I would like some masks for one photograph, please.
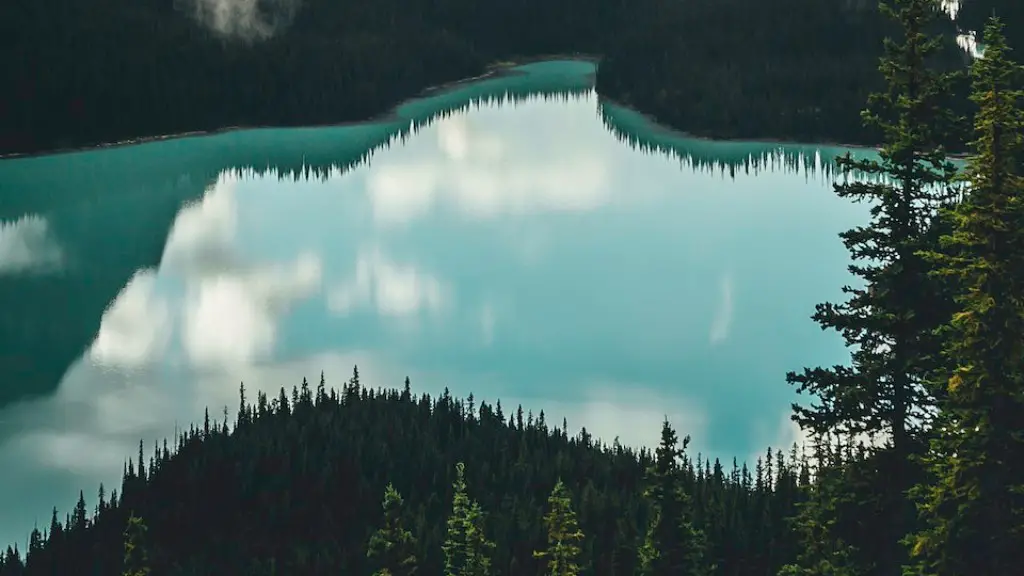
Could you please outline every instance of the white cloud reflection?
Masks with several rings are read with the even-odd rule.
[[[519,109],[506,108],[488,112],[508,116],[534,113],[537,117],[534,122],[519,122],[498,133],[482,130],[475,116],[460,114],[446,118],[425,129],[421,137],[434,137],[437,148],[430,153],[413,156],[391,155],[380,158],[368,176],[367,187],[375,219],[382,224],[402,224],[422,216],[439,204],[449,204],[467,219],[484,220],[507,214],[589,210],[605,204],[610,198],[609,158],[603,153],[611,147],[580,147],[579,142],[555,131],[541,137],[529,131],[546,122],[558,124],[557,118],[548,118],[546,114],[578,114],[580,110],[592,113],[591,104],[567,107],[547,106],[542,101],[523,103]]]
[[[722,277],[718,305],[711,326],[709,339],[711,344],[718,344],[725,341],[729,336],[733,320],[734,309],[733,282],[733,275],[727,274]]]
[[[373,306],[380,315],[395,317],[415,314],[421,311],[438,312],[444,303],[446,289],[440,280],[409,265],[400,265],[385,256],[379,247],[362,250],[357,256],[354,277],[334,289],[328,296],[328,307],[336,314],[343,316],[362,306]]]
[[[181,210],[170,231],[159,272],[145,271],[138,273],[121,292],[104,315],[90,355],[93,360],[109,367],[132,368],[164,360],[171,334],[177,326],[181,346],[190,362],[204,368],[231,368],[267,357],[273,352],[278,322],[294,302],[311,295],[319,289],[322,272],[320,257],[301,252],[292,263],[255,265],[245,261],[236,248],[238,209],[235,199],[236,179],[224,176],[197,202]],[[172,304],[169,294],[176,288],[185,295]]]
[[[135,274],[103,315],[97,337],[89,352],[92,359],[99,364],[127,368],[136,368],[163,354],[169,341],[171,322],[170,307],[166,300],[155,292],[157,280],[155,271],[144,270]]]
[[[594,365],[594,350],[630,356],[650,374],[665,370],[664,334],[692,333],[695,341],[725,344],[732,329],[735,289],[731,273],[722,276],[716,315],[709,330],[703,312],[715,297],[688,287],[715,285],[715,267],[692,268],[686,232],[716,218],[714,194],[674,194],[676,165],[624,151],[594,118],[595,98],[569,105],[544,103],[452,116],[397,147],[377,155],[372,169],[364,167],[326,183],[303,183],[301,194],[283,194],[273,177],[242,189],[234,178],[223,177],[198,201],[180,211],[170,231],[158,270],[140,270],[104,313],[94,343],[50,397],[0,409],[0,425],[18,436],[0,436],[0,463],[24,463],[0,490],[0,508],[18,506],[10,521],[20,538],[34,518],[46,522],[51,505],[68,510],[83,487],[88,495],[101,480],[114,487],[124,458],[133,456],[140,437],[150,444],[201,418],[206,406],[219,419],[221,405],[235,409],[239,382],[244,380],[251,400],[258,389],[270,393],[325,372],[330,385],[339,386],[357,363],[365,384],[396,387],[409,374],[417,391],[437,394],[447,385],[457,395],[502,402],[507,418],[519,403],[555,427],[566,417],[572,434],[583,428],[610,443],[617,435],[625,446],[654,445],[666,415],[681,435],[692,434],[696,451],[708,445],[714,409],[706,394],[689,396],[666,378],[623,382],[597,381],[579,372]],[[413,322],[422,315],[454,322],[430,333],[430,342],[384,340],[379,349],[353,349],[328,340],[341,334],[347,342],[365,328],[372,335],[381,321]],[[500,360],[516,362],[552,361],[538,371],[566,374],[560,383],[523,381],[501,373]],[[623,285],[602,274],[623,275],[619,263],[633,276],[653,274],[662,289],[627,293],[649,294],[648,302],[624,302]],[[676,281],[700,301],[700,323],[691,326],[689,315],[661,309]],[[655,208],[611,215],[609,210],[585,221],[578,215],[624,197]],[[794,432],[772,421],[753,442],[787,445]],[[289,314],[309,299],[316,302],[300,312],[303,337],[287,337]],[[613,176],[640,184],[613,199]],[[638,231],[650,231],[650,245],[622,242]],[[661,247],[679,258],[661,260],[649,247]],[[557,251],[564,260],[546,269],[545,257]],[[601,226],[603,244],[591,242],[592,225]],[[580,329],[578,310],[597,320]],[[514,216],[571,215],[558,221]],[[427,265],[415,258],[425,251],[438,256]],[[445,208],[457,218],[426,219]],[[433,373],[434,360],[457,372]],[[453,355],[479,353],[463,366]],[[683,284],[681,270],[702,276]],[[614,346],[627,333],[630,351]],[[612,158],[628,158],[629,169],[616,166]],[[583,334],[598,324],[609,333]],[[437,347],[444,359],[427,358]]]
[[[26,215],[13,222],[0,222],[0,275],[18,273],[47,271],[59,267],[63,260],[63,252],[53,236],[47,218],[36,215]]]
[[[188,287],[184,317],[183,342],[189,358],[194,362],[205,366],[236,367],[271,355],[276,339],[276,327],[280,318],[295,301],[313,294],[319,287],[322,272],[319,257],[309,254],[301,254],[291,266],[270,266],[234,274],[222,273],[201,278]]]
[[[481,334],[482,341],[485,346],[490,346],[494,343],[496,324],[496,314],[493,306],[490,302],[486,302],[481,308],[479,317]]]

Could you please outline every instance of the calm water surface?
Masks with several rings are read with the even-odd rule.
[[[501,400],[508,414],[520,403],[554,422],[633,445],[654,442],[665,414],[707,455],[748,458],[770,445],[788,445],[799,438],[787,417],[794,394],[784,381],[785,371],[807,364],[844,361],[842,343],[807,318],[818,300],[840,297],[847,257],[835,233],[862,221],[866,211],[834,197],[813,148],[687,141],[658,130],[627,111],[602,107],[590,88],[590,64],[550,63],[405,106],[385,123],[343,128],[253,131],[67,155],[0,162],[0,437],[0,542],[24,542],[35,521],[45,527],[53,504],[65,515],[83,487],[91,507],[99,481],[116,488],[125,460],[143,437],[148,445],[201,418],[207,405],[218,419],[225,404],[233,414],[239,384],[271,391],[325,374],[329,384],[340,384],[357,364],[364,384],[397,387],[408,374],[415,390]],[[437,112],[483,96],[563,91],[559,97],[488,101],[426,122]],[[772,165],[742,161],[782,152]],[[620,139],[626,134],[644,146],[632,148]]]

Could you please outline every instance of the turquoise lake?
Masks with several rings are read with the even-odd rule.
[[[634,113],[600,101],[593,91],[593,64],[558,60],[524,66],[500,77],[469,83],[403,105],[381,122],[329,128],[251,130],[75,153],[0,161],[0,448],[0,542],[25,544],[32,525],[47,526],[53,505],[65,516],[83,488],[91,508],[99,482],[116,489],[125,459],[193,422],[237,407],[239,385],[271,391],[325,375],[328,385],[340,385],[357,365],[364,385],[396,387],[409,375],[414,391],[500,400],[507,415],[519,404],[551,422],[635,446],[655,442],[663,416],[693,438],[692,453],[751,460],[770,445],[787,447],[801,438],[788,416],[795,394],[783,376],[805,365],[845,362],[847,355],[838,335],[823,332],[809,318],[816,302],[840,299],[849,259],[836,233],[865,221],[867,209],[834,196],[830,164],[841,148],[691,140],[661,129]]]

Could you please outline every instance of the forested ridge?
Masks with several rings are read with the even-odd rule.
[[[0,154],[35,152],[237,126],[283,126],[327,124],[371,118],[428,87],[482,74],[490,63],[556,53],[584,53],[602,56],[597,83],[599,93],[637,108],[680,130],[705,136],[876,143],[880,136],[861,126],[858,112],[868,92],[878,87],[876,69],[883,35],[891,29],[872,1],[762,0],[518,0],[511,2],[464,0],[381,0],[375,3],[325,0],[14,0],[0,4],[0,128]],[[948,48],[939,59],[948,66],[962,69],[968,58],[954,46],[955,26],[947,18],[936,21]]]
[[[943,49],[929,0],[894,0],[882,6],[896,26],[880,66],[882,90],[869,96],[864,121],[884,136],[878,158],[840,158],[841,171],[870,178],[838,177],[834,190],[840,197],[873,203],[870,220],[840,235],[862,285],[845,287],[846,301],[818,305],[812,319],[841,334],[850,348],[850,364],[794,370],[785,379],[808,399],[794,405],[793,418],[813,441],[804,449],[768,452],[749,468],[687,453],[688,437],[664,421],[659,446],[638,451],[596,440],[585,430],[570,438],[567,426],[519,407],[507,414],[501,404],[414,395],[408,379],[401,390],[365,387],[356,370],[339,390],[308,383],[248,402],[243,384],[235,419],[206,420],[149,453],[142,442],[116,494],[100,488],[96,510],[88,512],[83,493],[76,508],[62,520],[55,509],[49,528],[32,530],[27,551],[9,547],[0,564],[0,575],[409,574],[572,574],[854,576],[1018,576],[1024,563],[1024,282],[1024,71],[1015,61],[999,19],[991,18],[984,31],[985,55],[971,66],[971,155],[962,171],[949,161],[944,143],[964,132],[965,118],[947,103],[958,78],[930,56]]]
[[[305,384],[271,398],[261,393],[241,410],[233,423],[206,421],[168,445],[139,450],[138,459],[128,464],[121,490],[100,497],[97,515],[86,510],[84,501],[66,518],[55,516],[46,534],[32,533],[27,569],[3,568],[2,574],[70,574],[83,565],[83,574],[119,574],[123,563],[122,533],[132,513],[144,519],[149,566],[154,574],[272,574],[284,574],[369,573],[377,566],[366,554],[371,533],[381,522],[385,486],[391,483],[404,500],[401,519],[416,541],[410,548],[423,574],[443,573],[447,513],[452,507],[457,462],[465,462],[466,493],[485,515],[486,537],[496,543],[489,561],[495,574],[538,574],[544,562],[532,553],[545,548],[547,534],[542,523],[549,494],[560,478],[572,495],[579,525],[587,536],[581,544],[580,561],[596,574],[631,573],[652,510],[642,497],[645,470],[656,456],[592,438],[586,430],[571,438],[564,422],[547,422],[545,415],[480,402],[413,394],[408,384],[403,390],[374,390],[361,384],[357,373],[338,390]],[[692,455],[677,464],[680,479],[694,495],[693,521],[709,531],[709,556],[731,573],[753,569],[768,574],[792,556],[793,541],[783,519],[792,513],[809,470],[794,446],[790,454],[768,452],[753,470]]]

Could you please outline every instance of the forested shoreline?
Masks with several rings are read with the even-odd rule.
[[[822,328],[839,332],[849,346],[850,364],[794,370],[785,379],[807,398],[793,406],[793,418],[813,442],[766,454],[751,466],[713,461],[686,452],[689,438],[665,421],[657,448],[636,450],[594,439],[586,430],[570,437],[567,422],[549,423],[545,414],[451,397],[414,396],[408,379],[401,391],[362,385],[357,369],[339,390],[308,383],[249,401],[242,385],[235,418],[209,419],[148,452],[140,441],[138,458],[126,462],[122,486],[108,495],[101,485],[92,515],[81,494],[78,506],[62,520],[55,509],[48,529],[31,531],[27,552],[10,546],[0,560],[0,575],[213,575],[442,574],[453,576],[574,574],[849,576],[1018,576],[1024,561],[1024,270],[1024,69],[1015,59],[1000,19],[992,18],[984,29],[985,55],[970,67],[970,99],[978,111],[967,119],[951,101],[960,78],[932,56],[945,50],[932,0],[888,0],[883,11],[896,26],[879,67],[881,89],[869,96],[864,121],[884,136],[878,159],[840,158],[839,170],[869,178],[838,178],[833,188],[841,198],[874,203],[869,222],[840,234],[862,286],[844,288],[845,302],[818,304],[812,317]],[[949,161],[947,146],[965,133],[971,124],[968,163],[962,170]]]
[[[328,124],[302,125],[300,127],[311,127],[330,128],[352,126],[370,122],[388,122],[394,120],[397,109],[403,104],[415,100],[439,97],[450,91],[455,91],[469,84],[486,81],[507,79],[509,75],[519,73],[515,68],[541,62],[575,61],[597,63],[601,58],[593,55],[574,53],[570,54],[546,54],[533,57],[518,57],[512,60],[488,64],[480,75],[448,81],[427,87],[411,97],[402,99],[388,109],[367,118],[352,120],[344,120]],[[72,145],[66,148],[49,149],[27,152],[0,153],[0,159],[31,157],[134,145],[175,139],[217,135],[236,131],[272,128],[276,125],[253,125],[221,126],[206,130],[140,136],[117,141],[103,142],[84,145]],[[522,97],[515,93],[513,97]]]
[[[0,4],[1,85],[13,88],[0,92],[0,154],[47,152],[179,134],[213,132],[229,127],[329,125],[371,119],[429,88],[484,74],[493,63],[550,54],[586,53],[603,58],[597,77],[597,92],[651,115],[670,127],[698,136],[878,144],[881,136],[860,125],[859,108],[869,92],[879,87],[876,69],[883,35],[891,29],[872,1],[818,2],[814,0],[728,0],[663,1],[567,0],[483,3],[464,0],[385,0],[371,4],[312,0],[273,0],[215,3],[208,0],[99,0],[86,4],[72,0],[43,0]],[[962,69],[969,59],[955,44],[956,27],[947,18],[934,25],[943,34],[945,49],[937,58],[947,67]]]

